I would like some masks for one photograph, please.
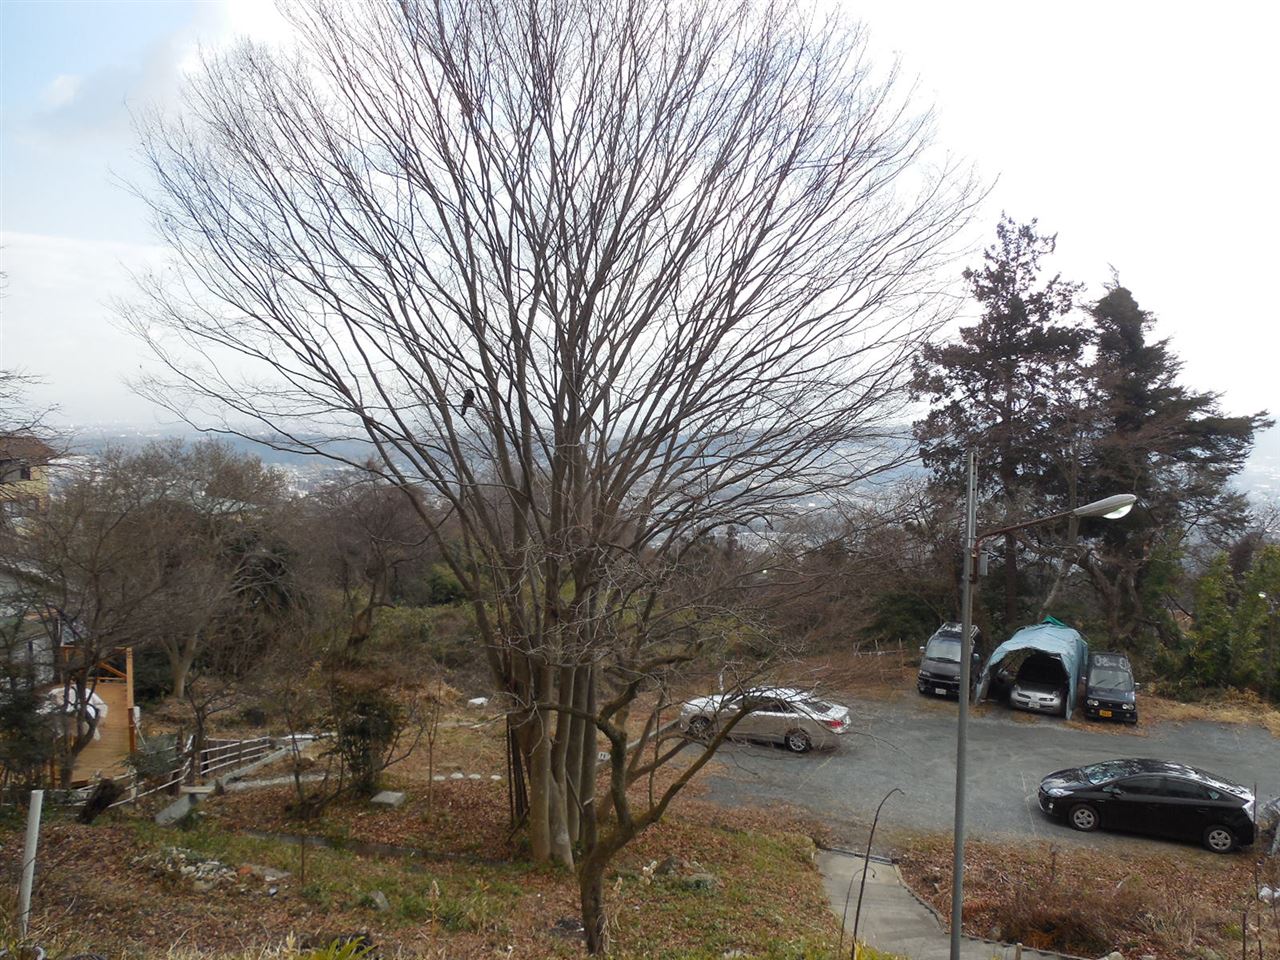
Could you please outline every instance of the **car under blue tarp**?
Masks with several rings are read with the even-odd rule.
[[[1075,708],[1078,688],[1088,662],[1088,644],[1080,633],[1053,617],[1048,617],[1044,622],[1018,630],[1013,636],[995,649],[982,670],[977,689],[977,701],[987,699],[993,674],[1005,661],[1023,659],[1031,653],[1038,653],[1059,661],[1062,665],[1067,691],[1066,717],[1070,717]]]

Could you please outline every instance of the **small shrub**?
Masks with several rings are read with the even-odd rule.
[[[465,592],[461,583],[447,565],[439,563],[432,565],[425,579],[425,584],[427,595],[427,602],[431,605],[442,605],[460,603],[466,599]]]
[[[333,906],[333,900],[329,891],[319,883],[311,882],[303,886],[300,891],[302,898],[318,907],[323,911],[329,911]]]
[[[337,940],[323,948],[308,951],[299,955],[298,960],[361,960],[372,955],[373,947],[366,945],[363,937],[345,942]]]
[[[330,714],[328,720],[334,735],[329,751],[341,763],[354,791],[360,795],[371,796],[378,791],[379,776],[391,760],[405,722],[403,710],[382,688],[356,683],[335,681],[330,688]]]

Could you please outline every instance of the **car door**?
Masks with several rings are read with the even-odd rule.
[[[1116,781],[1103,789],[1109,795],[1103,813],[1103,822],[1108,828],[1147,834],[1160,832],[1157,819],[1168,814],[1161,808],[1164,777],[1154,775],[1140,775]]]
[[[1202,784],[1175,776],[1166,776],[1165,781],[1165,795],[1163,827],[1160,831],[1163,835],[1191,840],[1199,842],[1205,829],[1214,818],[1209,790]]]
[[[798,719],[796,708],[786,701],[779,698],[769,698],[762,704],[757,716],[759,721],[756,727],[759,738],[781,743],[788,731],[795,727]]]
[[[775,698],[755,693],[748,693],[737,702],[733,706],[722,718],[722,722],[728,723],[744,706],[750,711],[734,725],[731,736],[744,739],[769,739],[771,735],[768,730],[770,723],[768,711]]]

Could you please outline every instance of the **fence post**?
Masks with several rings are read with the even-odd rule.
[[[33,790],[30,795],[27,827],[23,855],[23,862],[19,893],[19,913],[18,922],[20,935],[25,938],[27,934],[30,909],[30,903],[37,852],[43,796],[43,790]]]

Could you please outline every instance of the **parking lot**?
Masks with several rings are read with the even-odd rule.
[[[844,699],[855,719],[837,750],[798,755],[768,745],[727,744],[706,781],[710,799],[727,805],[787,803],[822,818],[851,843],[865,844],[865,829],[882,797],[895,786],[905,791],[888,802],[880,822],[885,830],[949,831],[953,824],[956,702],[910,695],[897,699]],[[1261,727],[1200,721],[1141,724],[1135,729],[1108,725],[1068,726],[1060,719],[1013,712],[998,704],[980,706],[969,723],[967,827],[970,837],[1012,836],[1100,846],[1116,842],[1167,845],[1164,841],[1095,833],[1085,835],[1043,817],[1036,803],[1036,790],[1042,777],[1052,771],[1114,757],[1146,757],[1184,762],[1252,787],[1263,802],[1280,794],[1280,742]]]

